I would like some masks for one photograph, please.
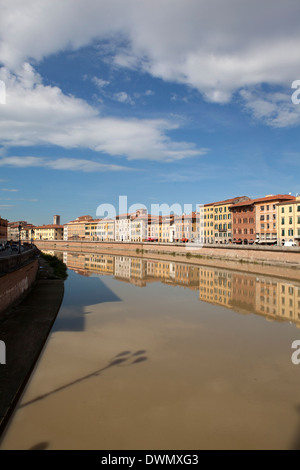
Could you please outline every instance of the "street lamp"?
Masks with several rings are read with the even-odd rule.
[[[32,244],[33,240],[34,229],[31,229],[31,249],[33,245],[33,242]]]
[[[18,226],[19,236],[19,247],[18,252],[20,255],[21,249],[21,231],[22,227],[20,223]]]

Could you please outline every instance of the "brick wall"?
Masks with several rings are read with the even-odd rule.
[[[11,272],[4,274],[0,276],[0,314],[20,299],[32,285],[36,278],[37,273],[38,269],[38,259],[33,259],[35,260],[30,261],[24,266]]]

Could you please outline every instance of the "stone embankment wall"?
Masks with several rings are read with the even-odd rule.
[[[35,248],[19,255],[8,256],[4,258],[0,258],[0,315],[6,310],[23,297],[33,284],[36,278],[38,270],[38,263],[37,254],[38,252]]]
[[[125,254],[127,253],[132,255],[140,252],[162,254],[173,253],[185,255],[189,253],[203,257],[239,261],[241,260],[251,262],[266,262],[289,265],[300,265],[300,247],[259,246],[231,245],[207,245],[200,247],[192,243],[188,244],[160,243],[137,243],[103,242],[81,241],[36,241],[35,244],[40,249],[51,250],[85,252],[106,252]]]

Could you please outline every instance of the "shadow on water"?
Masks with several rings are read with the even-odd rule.
[[[122,352],[117,355],[104,367],[88,374],[73,381],[59,387],[51,391],[37,397],[31,400],[20,405],[18,409],[25,407],[34,403],[50,396],[71,386],[86,380],[92,377],[99,376],[105,370],[110,368],[114,366],[118,366],[122,365],[127,366],[146,361],[148,357],[141,354],[146,353],[146,350],[140,350],[133,353],[126,351]],[[133,360],[130,362],[131,358],[136,358]]]
[[[300,450],[300,422],[298,425],[297,432],[291,447],[291,450]],[[295,406],[296,413],[298,413],[300,419],[300,404],[299,404]]]
[[[49,447],[49,442],[41,442],[31,447],[29,450],[43,450],[47,449],[48,445]]]
[[[73,331],[77,332],[85,330],[85,316],[91,312],[86,311],[88,306],[109,302],[119,302],[122,300],[98,277],[83,277],[74,272],[69,270],[68,273],[68,281],[65,285],[65,292],[62,306],[52,329],[53,333],[57,331]]]

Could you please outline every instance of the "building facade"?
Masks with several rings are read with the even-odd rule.
[[[232,242],[232,215],[230,209],[231,206],[236,204],[240,202],[248,201],[251,199],[246,196],[242,196],[214,203],[214,209],[213,207],[214,217],[214,242],[222,244],[222,243],[227,244]]]
[[[270,195],[263,198],[255,203],[256,209],[256,241],[259,242],[277,241],[278,233],[278,213],[277,205],[282,202],[294,201],[295,197],[288,195],[278,195],[274,196]]]
[[[51,225],[36,226],[34,230],[34,240],[49,240],[53,241],[58,240],[63,240],[64,231],[64,227],[59,225],[49,224]]]
[[[8,222],[7,220],[0,217],[0,243],[5,243],[7,240],[7,232]]]
[[[278,203],[277,208],[277,216],[278,222],[277,231],[278,245],[284,245],[285,242],[293,242],[299,245],[300,243],[300,197],[298,197],[293,201],[287,201]]]
[[[72,221],[64,225],[64,240],[66,235],[68,240],[85,240],[85,224],[88,222],[94,221],[92,217],[88,215],[84,216],[81,216]]]
[[[175,241],[191,241],[197,238],[197,233],[195,227],[196,217],[196,213],[192,212],[191,214],[183,214],[179,216],[175,216],[174,220],[175,226]]]
[[[31,224],[27,224],[29,225],[22,226],[21,233],[21,240],[24,242],[30,243],[34,240],[35,226]]]
[[[113,219],[99,219],[97,224],[96,235],[98,240],[101,241],[114,241],[115,239],[115,220]]]
[[[17,242],[19,241],[19,237],[21,237],[21,230],[23,226],[27,226],[28,225],[27,221],[17,221],[13,222],[8,222],[7,229],[7,240],[11,240]]]
[[[202,243],[217,243],[226,244],[232,242],[233,237],[232,216],[230,208],[233,205],[241,202],[250,200],[250,198],[246,196],[240,196],[234,198],[202,205],[203,206],[199,206],[199,221],[197,224],[197,239]]]

